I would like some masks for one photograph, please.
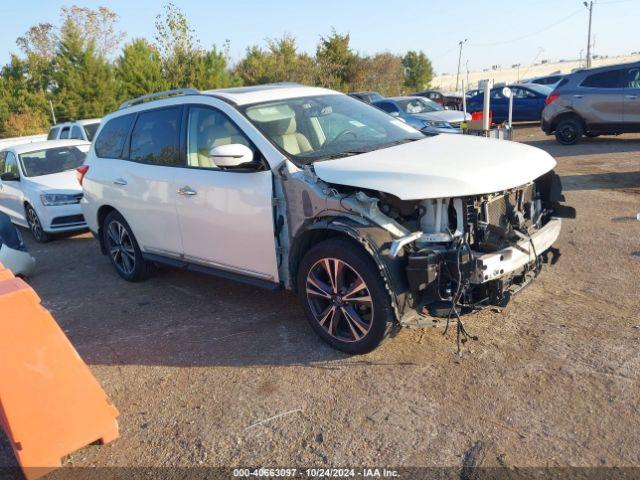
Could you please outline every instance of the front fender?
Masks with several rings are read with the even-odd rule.
[[[328,233],[348,236],[357,242],[369,253],[379,269],[389,293],[396,319],[400,320],[404,313],[411,305],[413,301],[408,285],[406,273],[407,258],[403,251],[393,259],[390,254],[390,248],[393,238],[389,232],[376,225],[368,223],[364,224],[349,218],[337,217],[328,217],[318,221],[303,224],[295,235],[292,245],[289,265],[292,279],[296,279],[299,261],[309,246],[308,239],[316,234]],[[293,286],[295,290],[295,280]]]

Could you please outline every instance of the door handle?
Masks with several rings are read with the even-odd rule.
[[[575,94],[577,95],[573,95],[574,98],[581,99],[583,98],[583,95],[579,94]]]
[[[113,184],[121,186],[123,186],[127,185],[127,181],[122,178],[119,178],[115,180],[114,179]]]
[[[634,100],[638,98],[638,96],[636,95],[626,95],[626,98],[629,99]]]
[[[178,190],[178,194],[185,196],[193,196],[197,195],[197,191],[193,190],[191,187],[187,186],[183,186]]]

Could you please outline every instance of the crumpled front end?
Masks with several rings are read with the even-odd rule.
[[[559,202],[563,200],[559,177],[552,171],[535,181],[509,190],[476,196],[424,200],[418,205],[419,230],[406,237],[394,240],[391,247],[393,254],[402,249],[408,251],[406,268],[408,284],[414,299],[414,310],[426,317],[449,317],[453,314],[461,314],[492,305],[504,306],[514,293],[518,292],[538,275],[544,262],[555,263],[560,253],[552,247],[560,235],[562,216],[572,217],[576,214],[571,208],[561,206]]]

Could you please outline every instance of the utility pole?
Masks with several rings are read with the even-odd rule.
[[[459,57],[457,73],[456,80],[456,84],[455,91],[458,92],[459,78],[460,73],[461,61],[462,48],[463,44],[467,42],[468,39],[464,39],[464,40],[459,42]]]
[[[52,117],[53,122],[54,126],[57,122],[56,121],[56,119],[53,106],[51,100],[49,100],[49,104]]]
[[[586,68],[591,68],[591,42],[592,20],[593,6],[594,2],[591,0],[588,4],[585,0],[583,3],[585,7],[589,10],[588,35],[587,49],[586,58]]]

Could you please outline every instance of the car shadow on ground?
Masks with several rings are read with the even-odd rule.
[[[149,279],[136,283],[126,282],[117,275],[106,256],[100,254],[98,244],[89,234],[38,244],[27,236],[28,247],[37,263],[35,276],[27,280],[40,296],[43,306],[48,309],[86,362],[95,365],[217,366],[276,365],[311,365],[349,357],[329,347],[312,331],[296,296],[285,290],[271,291],[207,275],[166,267],[155,268]]]
[[[580,156],[597,155],[617,153],[640,152],[640,138],[636,135],[626,137],[623,136],[619,137],[614,136],[593,138],[584,138],[578,143],[574,145],[561,145],[557,143],[554,137],[547,137],[549,139],[528,141],[524,138],[521,141],[531,146],[537,147],[542,149],[553,156],[558,158],[565,157]]]
[[[561,176],[563,190],[568,191],[593,190],[602,189],[627,189],[640,188],[640,171],[634,172],[616,172],[592,174],[574,175],[565,175]]]

